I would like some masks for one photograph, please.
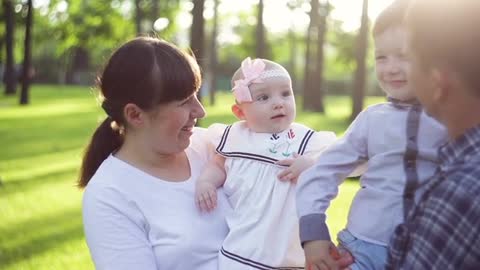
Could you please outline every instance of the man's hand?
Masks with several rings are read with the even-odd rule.
[[[329,241],[323,240],[317,240],[313,241],[309,241],[304,244],[304,250],[305,254],[306,264],[305,268],[308,270],[336,270],[349,269],[348,266],[353,263],[353,259],[349,252],[344,252],[340,253],[337,249],[334,244]]]
[[[196,192],[195,196],[196,200],[196,203],[198,207],[201,211],[209,212],[215,209],[217,205],[217,187],[213,184],[209,182],[205,181],[198,181],[196,187]]]
[[[283,170],[278,176],[279,180],[284,181],[290,181],[296,183],[300,174],[305,170],[310,167],[314,164],[314,158],[307,156],[301,156],[296,153],[294,153],[292,158],[280,160],[276,162],[277,165],[290,166]]]

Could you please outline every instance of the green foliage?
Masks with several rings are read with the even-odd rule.
[[[75,183],[83,149],[97,125],[105,116],[97,104],[95,95],[85,87],[34,86],[31,92],[32,104],[28,106],[17,107],[15,97],[0,97],[0,140],[2,144],[0,155],[0,221],[0,268],[4,270],[23,269],[47,270],[56,269],[88,270],[93,268],[84,239],[81,217],[81,200],[82,192],[75,187]],[[350,106],[348,97],[326,97],[326,115],[298,112],[297,121],[318,130],[333,130],[339,135],[346,129]],[[332,235],[344,226],[347,212],[354,193],[358,188],[356,181],[348,181],[340,187],[340,196],[333,203],[328,213]],[[205,106],[209,116],[200,122],[204,126],[217,122],[231,123],[235,120],[230,110],[233,99],[229,93],[220,93],[215,107]],[[369,98],[368,103],[379,102],[382,98]]]

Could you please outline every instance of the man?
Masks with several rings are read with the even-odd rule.
[[[387,269],[480,269],[480,73],[480,30],[480,0],[415,0],[410,5],[406,22],[409,33],[409,42],[411,62],[411,79],[418,99],[424,105],[426,112],[447,126],[450,140],[440,151],[441,165],[427,186],[425,193],[416,206],[410,213],[405,223],[397,227],[390,246]]]

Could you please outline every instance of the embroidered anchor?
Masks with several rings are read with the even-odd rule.
[[[295,133],[294,133],[293,129],[290,129],[287,134],[287,148],[284,153],[283,151],[282,154],[282,155],[286,157],[290,156],[293,153],[288,151],[291,145],[292,144],[295,137]]]
[[[272,144],[273,146],[268,150],[272,153],[277,153],[278,151],[277,152],[278,143],[278,139],[281,137],[277,135],[279,134],[273,133],[270,138],[271,142],[272,140]]]

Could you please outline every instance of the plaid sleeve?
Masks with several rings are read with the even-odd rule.
[[[397,227],[390,247],[388,269],[440,269],[444,270],[453,269],[480,269],[480,186],[480,169],[471,168],[456,168],[453,174],[448,175],[435,186],[406,223]]]

